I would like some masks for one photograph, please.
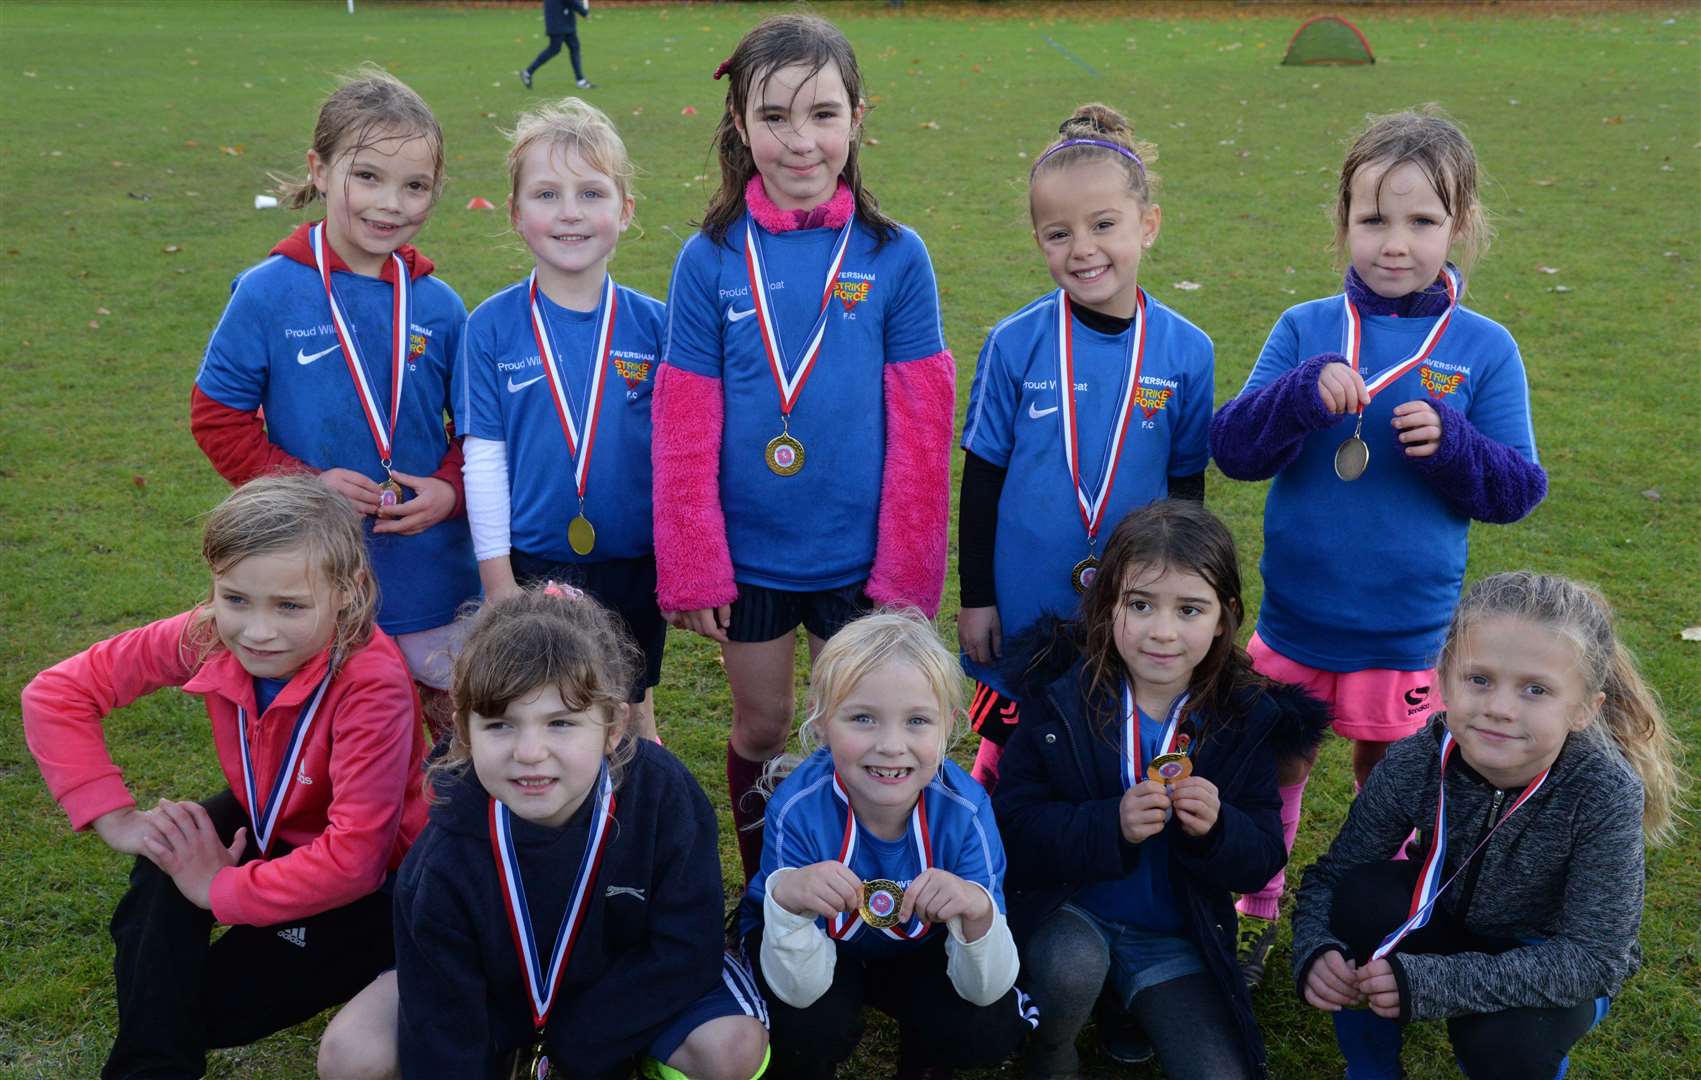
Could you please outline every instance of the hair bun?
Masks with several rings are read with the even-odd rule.
[[[1128,121],[1117,111],[1101,103],[1088,103],[1077,108],[1073,114],[1059,125],[1059,134],[1068,137],[1119,136],[1125,139],[1132,137],[1133,131]]]

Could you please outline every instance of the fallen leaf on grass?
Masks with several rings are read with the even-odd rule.
[[[145,477],[140,474],[133,474],[132,478],[132,482],[136,488],[141,489],[145,488],[147,481]]]
[[[925,122],[920,123],[919,127],[923,129],[929,129],[936,130],[941,126],[935,121],[930,120]]]
[[[1624,118],[1621,114],[1609,117],[1603,117],[1601,121],[1603,126],[1615,126],[1620,125],[1624,122]]]
[[[181,252],[182,248],[178,245],[174,244],[168,244],[162,248],[163,253],[170,254],[175,254]]]
[[[151,197],[148,193],[127,192],[127,196],[132,199],[140,201],[151,201]]]
[[[1643,491],[1642,495],[1652,501],[1660,502],[1662,497],[1658,489],[1651,488]]]
[[[1201,288],[1201,284],[1188,280],[1183,280],[1175,283],[1174,288],[1183,291],[1195,291]]]
[[[232,146],[228,146],[220,145],[221,152],[230,156],[241,156],[245,150],[245,144],[239,144]]]
[[[1557,293],[1569,293],[1574,290],[1568,286],[1558,285],[1551,288],[1547,291]]]
[[[103,316],[107,316],[111,315],[111,311],[104,307],[99,307],[97,310],[97,315]]]
[[[1679,636],[1681,640],[1693,642],[1701,641],[1701,626],[1693,626],[1682,629]]]
[[[1551,275],[1559,273],[1559,269],[1543,265],[1536,268],[1540,273]]]
[[[1551,187],[1555,185],[1556,181],[1550,178],[1544,178],[1542,179],[1535,179],[1530,182],[1536,186],[1547,187]]]

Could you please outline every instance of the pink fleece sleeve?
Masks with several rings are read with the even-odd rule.
[[[931,616],[938,613],[946,567],[951,450],[955,409],[956,365],[949,349],[917,360],[887,365],[884,370],[886,441],[875,560],[865,590],[870,599],[888,605],[914,605]]]
[[[737,597],[719,488],[719,471],[724,412],[722,381],[663,363],[657,374],[652,403],[653,507],[659,607],[664,611],[692,611],[729,604]]]
[[[106,747],[101,719],[111,712],[155,690],[186,683],[194,671],[182,640],[193,611],[140,627],[98,643],[40,673],[22,692],[22,714],[25,737],[51,794],[66,811],[74,828],[80,830],[107,812],[136,805]]]

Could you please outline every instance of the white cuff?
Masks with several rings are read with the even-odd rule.
[[[794,1008],[806,1008],[820,998],[831,985],[836,963],[836,947],[830,938],[817,926],[814,915],[798,915],[784,909],[773,899],[772,886],[775,879],[795,868],[781,868],[768,875],[763,907],[764,929],[759,958],[764,979],[777,998]]]
[[[479,561],[508,555],[511,550],[510,532],[511,511],[506,449],[504,441],[468,437],[463,440],[463,473],[466,504],[475,557]]]
[[[948,937],[945,943],[948,977],[958,995],[976,1006],[990,1005],[1000,999],[1014,984],[1019,971],[1019,958],[1006,918],[987,890],[988,901],[993,904],[993,921],[987,932],[974,942],[966,941],[962,933],[960,918],[947,923]],[[976,887],[985,888],[976,881]]]

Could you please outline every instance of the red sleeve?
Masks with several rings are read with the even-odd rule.
[[[185,684],[193,673],[192,657],[184,646],[184,633],[194,615],[192,611],[119,634],[41,672],[22,692],[22,714],[25,737],[51,794],[66,811],[74,828],[80,830],[105,813],[136,805],[107,749],[101,720],[106,715],[157,689]]]
[[[881,604],[917,606],[931,617],[937,612],[943,588],[947,555],[952,435],[955,412],[956,366],[949,349],[917,360],[884,366],[886,440],[875,560],[864,592]]]
[[[463,470],[464,460],[462,445],[455,432],[453,420],[445,420],[445,427],[448,443],[444,456],[437,470],[431,476],[446,482],[454,489],[456,501],[455,508],[448,517],[466,517],[466,509]]]
[[[225,406],[195,386],[191,396],[190,423],[192,435],[219,474],[235,486],[259,476],[283,472],[317,472],[306,464],[270,442],[259,411],[243,411]]]
[[[382,884],[403,815],[407,784],[419,782],[411,751],[418,723],[411,683],[404,665],[385,661],[394,654],[366,649],[337,677],[349,683],[340,691],[331,714],[330,803],[323,831],[310,842],[276,859],[255,860],[219,871],[211,883],[210,898],[213,915],[226,925],[272,925],[341,907],[375,891]]]

